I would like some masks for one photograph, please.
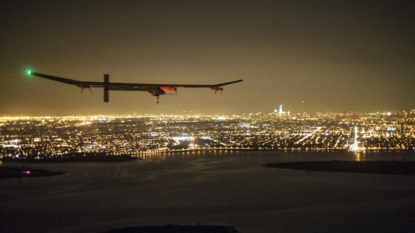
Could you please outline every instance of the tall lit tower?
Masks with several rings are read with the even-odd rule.
[[[279,107],[279,115],[281,116],[283,114],[282,103]]]
[[[359,151],[358,140],[358,129],[356,125],[354,129],[355,130],[355,134],[354,141],[353,150],[354,152],[358,152]]]

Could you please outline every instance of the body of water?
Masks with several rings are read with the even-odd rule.
[[[77,163],[27,164],[28,167],[67,172],[59,176],[0,180],[0,232],[88,232],[92,233],[109,229],[132,226],[176,224],[215,224],[235,226],[237,230],[243,233],[270,232],[274,233],[283,232],[415,232],[415,177],[374,174],[363,174],[301,171],[267,168],[261,166],[267,163],[282,162],[328,160],[382,160],[415,161],[415,152],[387,152],[354,154],[350,152],[316,152],[246,151],[210,152],[206,151],[149,155],[143,160],[115,163]],[[3,166],[21,166],[15,163],[3,163]]]

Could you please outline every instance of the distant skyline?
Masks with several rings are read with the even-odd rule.
[[[246,112],[273,111],[282,103],[285,109],[295,112],[306,111],[331,111],[338,112],[357,111],[370,112],[377,111],[410,110],[415,108],[415,3],[411,1],[171,1],[24,1],[4,0],[0,9],[0,20],[2,27],[2,36],[0,40],[0,115],[81,115],[104,114],[179,114],[190,111],[196,114],[229,114]],[[111,82],[158,83],[196,83],[211,84],[240,79],[244,82],[224,87],[223,95],[207,89],[179,89],[177,98],[174,94],[161,96],[159,105],[156,98],[145,92],[110,92],[110,103],[104,103],[102,89],[93,89],[93,95],[76,87],[25,75],[27,68],[42,73],[82,80],[102,81],[104,74],[109,74]]]

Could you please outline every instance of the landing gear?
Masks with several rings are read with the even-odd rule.
[[[159,102],[159,96],[157,94],[156,98],[157,96],[157,105]]]

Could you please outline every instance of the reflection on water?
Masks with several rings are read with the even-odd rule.
[[[359,161],[360,161],[364,160],[364,156],[363,158],[364,154],[364,153],[359,152],[355,152],[355,155],[356,159],[354,160]]]
[[[174,152],[145,154],[143,156],[143,160],[180,159],[190,159],[199,157],[220,158],[221,156],[230,157],[236,156],[251,157],[255,160],[259,158],[266,158],[275,160],[275,162],[282,162],[324,160],[346,160],[358,161],[389,160],[393,160],[400,161],[404,160],[411,161],[415,160],[415,152],[411,151],[394,151],[372,152],[362,151],[364,152],[336,151],[325,152],[317,151],[257,151],[235,150],[201,150],[193,151]]]

